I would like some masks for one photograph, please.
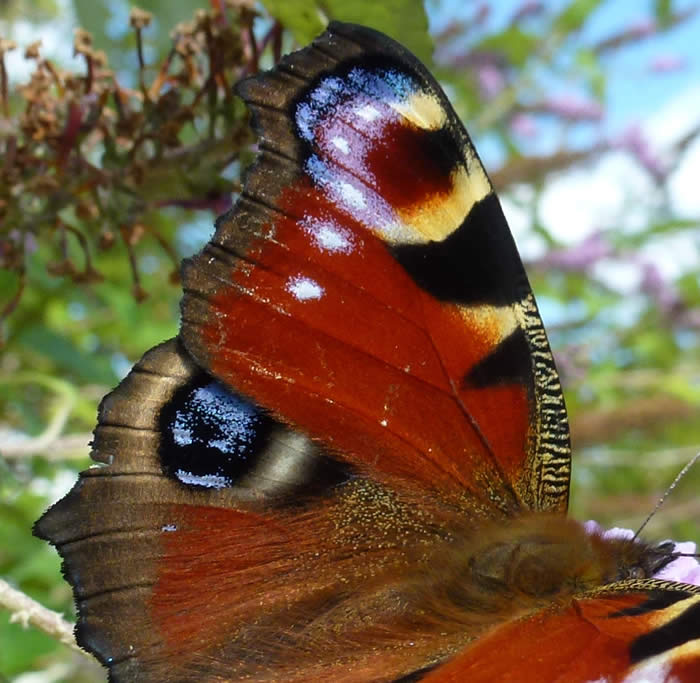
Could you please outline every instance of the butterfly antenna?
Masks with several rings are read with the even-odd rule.
[[[691,468],[700,458],[700,452],[698,452],[682,469],[671,483],[658,501],[653,509],[641,525],[634,535],[633,540],[636,540],[648,523],[662,506],[670,493]]]

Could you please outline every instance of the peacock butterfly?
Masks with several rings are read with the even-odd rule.
[[[592,529],[566,517],[570,466],[569,432],[561,386],[533,295],[497,198],[470,140],[436,81],[410,53],[388,38],[364,27],[334,23],[311,46],[287,57],[272,71],[239,84],[260,140],[260,155],[232,212],[220,218],[212,241],[185,265],[180,336],[148,351],[122,383],[101,402],[92,457],[105,465],[85,471],[71,492],[38,521],[35,532],[58,547],[78,605],[77,641],[108,668],[110,681],[565,681],[700,680],[700,586],[651,578],[678,558],[672,544],[651,545]]]

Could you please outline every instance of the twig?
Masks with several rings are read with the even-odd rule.
[[[74,400],[69,400],[73,397],[68,396],[68,400],[61,404],[58,404],[52,417],[49,423],[42,433],[37,436],[15,441],[15,443],[8,442],[2,443],[2,450],[3,454],[15,454],[22,453],[27,454],[39,452],[46,450],[56,441],[61,434],[65,425],[69,418],[74,406]]]
[[[0,578],[0,607],[7,609],[11,612],[10,623],[19,623],[25,628],[30,625],[35,627],[87,657],[92,657],[77,645],[73,633],[73,625],[65,620],[62,615],[45,607],[24,593],[12,587],[5,581]]]
[[[89,454],[89,445],[91,438],[91,433],[82,433],[58,436],[52,440],[47,439],[45,432],[35,438],[21,434],[9,434],[7,429],[0,425],[0,455],[7,460],[17,460],[36,455],[40,455],[50,462],[61,462],[75,460],[86,460]]]
[[[574,456],[577,467],[588,469],[603,469],[608,468],[631,467],[648,470],[665,469],[684,465],[690,461],[698,451],[697,444],[684,447],[657,449],[646,452],[636,449],[604,448],[599,446],[577,449]]]
[[[596,143],[587,149],[578,151],[561,151],[545,156],[538,156],[515,158],[506,163],[501,169],[490,173],[491,180],[496,189],[504,188],[517,183],[526,182],[533,182],[554,171],[563,171],[575,165],[594,160],[600,157],[607,147],[604,143]]]
[[[627,401],[616,408],[591,410],[574,417],[571,421],[572,438],[578,448],[611,441],[623,433],[635,430],[647,432],[673,421],[694,420],[697,414],[697,407],[691,403],[670,395],[655,393],[654,395]]]

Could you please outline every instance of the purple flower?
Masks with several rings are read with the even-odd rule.
[[[534,137],[538,134],[538,129],[534,118],[525,114],[520,113],[513,116],[510,121],[510,129],[516,134],[525,137]]]
[[[630,529],[615,527],[608,529],[604,529],[599,523],[594,520],[588,520],[583,525],[586,532],[590,535],[599,535],[603,538],[620,539],[630,539],[634,538],[634,531]]]
[[[477,67],[476,72],[478,84],[484,97],[488,98],[492,98],[499,94],[505,86],[505,79],[502,71],[492,63],[483,63]]]
[[[613,249],[601,232],[594,232],[577,245],[552,251],[542,258],[541,264],[571,271],[583,271],[605,258],[610,257],[613,253]]]
[[[27,253],[34,253],[38,248],[38,244],[34,233],[28,231],[25,233],[24,244],[24,248]]]
[[[667,313],[672,312],[681,302],[677,292],[674,288],[667,283],[658,267],[652,263],[642,263],[642,270],[641,290],[654,299],[661,310]]]
[[[537,15],[542,12],[544,8],[544,4],[540,1],[536,0],[525,0],[515,11],[512,18],[512,23],[516,23],[522,21],[525,17]]]
[[[652,150],[639,124],[634,123],[627,128],[612,144],[617,147],[627,151],[651,174],[656,178],[662,178],[666,172],[665,166],[655,153]]]
[[[550,113],[572,120],[582,120],[597,121],[602,119],[604,111],[600,103],[571,94],[551,97],[543,102],[543,110]]]
[[[700,585],[700,565],[695,557],[689,557],[679,557],[658,572],[654,577],[660,579]],[[688,555],[696,553],[696,543],[688,541],[678,543],[674,542],[674,551]]]
[[[658,55],[649,62],[649,70],[654,73],[667,73],[680,70],[687,66],[687,59],[674,55]]]
[[[23,232],[18,229],[12,229],[8,234],[9,239],[17,245],[23,243],[24,250],[28,253],[32,253],[36,251],[38,247],[34,233],[29,231]]]

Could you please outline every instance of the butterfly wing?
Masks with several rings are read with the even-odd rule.
[[[546,609],[524,618],[495,627],[447,663],[429,672],[421,679],[427,683],[489,683],[493,681],[519,683],[602,681],[613,683],[652,681],[685,683],[700,680],[700,587],[652,580],[629,585],[618,584],[615,590],[601,591],[594,596],[577,598],[566,610]]]
[[[459,524],[531,510],[564,511],[568,495],[569,443],[563,399],[546,337],[523,269],[497,199],[467,135],[435,81],[408,52],[382,35],[359,27],[334,24],[312,46],[285,59],[274,71],[240,85],[261,138],[261,154],[232,213],[219,220],[214,240],[185,267],[182,339],[152,349],[102,404],[93,455],[107,466],[82,473],[78,486],[39,521],[36,532],[58,546],[79,605],[78,641],[109,667],[111,680],[392,680],[432,666],[471,638],[470,630],[446,633],[442,622],[416,624],[409,607],[421,602],[426,567],[438,566]]]
[[[419,491],[391,490],[359,474],[354,468],[201,371],[175,339],[149,350],[119,386],[102,401],[93,444],[93,457],[104,465],[84,471],[74,489],[39,520],[34,533],[56,545],[63,558],[64,575],[73,587],[78,610],[77,640],[109,669],[111,681],[287,680],[391,680],[424,668],[458,649],[471,632],[458,627],[447,634],[434,623],[417,624],[406,608],[422,599],[425,571],[445,557],[451,527],[462,510],[453,510]]]
[[[469,138],[434,78],[409,52],[381,34],[362,27],[334,23],[313,45],[284,59],[272,72],[245,82],[238,88],[251,110],[262,150],[233,212],[219,220],[213,241],[185,267],[182,339],[197,363],[234,388],[381,481],[401,479],[444,494],[470,495],[487,507],[566,510],[570,455],[568,428],[561,389],[546,336],[521,262],[498,201]]]
[[[349,557],[348,542],[360,543],[367,526],[347,517],[345,537],[335,533],[341,501],[327,503],[323,493],[346,482],[352,473],[341,463],[326,456],[316,444],[279,423],[201,371],[175,339],[148,351],[122,383],[102,401],[93,443],[93,458],[104,464],[82,472],[78,484],[37,522],[34,533],[56,545],[62,555],[64,576],[74,588],[78,611],[77,640],[109,668],[111,681],[157,680],[162,681],[227,680],[252,674],[264,653],[270,666],[279,646],[260,641],[285,628],[285,620],[299,623],[323,612],[318,603],[328,600],[335,570],[368,578],[360,568],[361,556]],[[300,607],[290,589],[310,597]],[[324,544],[336,537],[328,556],[323,554]],[[334,564],[331,560],[340,553],[347,558]],[[386,563],[391,559],[391,550],[383,553]],[[294,617],[290,616],[289,603],[295,605]],[[386,528],[385,541],[395,532]]]

